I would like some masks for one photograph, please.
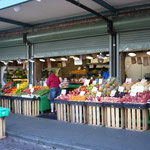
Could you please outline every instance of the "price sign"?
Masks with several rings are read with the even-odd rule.
[[[144,86],[140,85],[138,86],[136,86],[134,90],[137,92],[143,92],[144,90]]]
[[[90,81],[91,80],[86,79],[84,83],[84,87],[86,85],[89,85]]]
[[[92,83],[94,86],[96,83],[95,79]]]
[[[44,86],[47,86],[46,81],[44,81]]]
[[[17,84],[17,90],[19,88],[19,84]]]
[[[66,94],[66,89],[62,89],[61,94],[64,95]]]
[[[146,79],[142,79],[141,82],[142,83],[144,83],[148,81]]]
[[[102,92],[101,94],[101,92],[97,92],[96,97],[99,96],[97,97],[101,97]]]
[[[29,84],[29,89],[33,88],[32,87],[32,84]]]
[[[85,95],[85,91],[81,91],[79,95],[82,96],[84,96]]]
[[[97,92],[97,88],[95,87],[93,87],[92,92]]]
[[[103,79],[99,79],[99,84],[102,84],[103,83]]]
[[[119,86],[118,91],[120,92],[124,92],[124,87],[123,86]]]
[[[136,90],[131,90],[130,95],[131,96],[136,96],[136,92],[137,94]]]
[[[32,94],[34,92],[34,88],[32,88],[30,90]]]
[[[113,97],[115,96],[116,92],[116,90],[112,90],[110,96]]]
[[[126,78],[126,83],[130,84],[132,80],[131,78]]]

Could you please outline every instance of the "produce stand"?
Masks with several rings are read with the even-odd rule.
[[[11,112],[19,114],[22,114],[28,116],[38,116],[39,114],[39,98],[33,98],[23,97],[7,96],[0,96],[0,101],[1,101],[0,103],[2,107],[9,108]]]
[[[5,121],[6,118],[9,114],[9,109],[4,108],[0,107],[0,139],[2,139],[6,137],[6,133],[5,135],[6,131],[6,119]]]
[[[121,129],[124,128],[130,130],[139,131],[143,131],[148,129],[148,107],[150,107],[150,105],[148,104],[141,104],[121,103],[109,103],[89,102],[75,101],[61,100],[55,99],[55,103],[57,106],[57,119],[63,121],[67,121],[75,123],[83,123],[96,126],[102,126]]]

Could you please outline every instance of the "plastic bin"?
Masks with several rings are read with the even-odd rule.
[[[0,107],[0,117],[5,117],[9,115],[9,109],[7,108]]]

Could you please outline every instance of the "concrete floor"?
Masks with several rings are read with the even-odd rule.
[[[150,138],[150,133],[149,131],[143,132],[129,131],[124,129],[114,129],[103,127],[96,127],[83,124],[76,124],[54,120],[46,119],[35,117],[26,117],[26,116],[10,114],[10,116],[6,118],[7,127],[6,132],[7,130],[8,136],[10,136],[17,137],[26,140],[42,144],[51,146],[56,148],[60,148],[66,150],[83,150],[81,149],[88,150],[150,150],[150,146],[149,142]]]

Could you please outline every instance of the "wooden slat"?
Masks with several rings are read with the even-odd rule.
[[[32,116],[35,116],[35,101],[32,101]]]
[[[75,106],[73,105],[71,106],[72,108],[71,112],[72,110],[71,114],[72,112],[71,117],[72,115],[71,119],[72,117],[72,122],[75,122]]]
[[[123,108],[121,108],[121,128],[124,128],[125,124],[124,126],[125,122],[125,109]]]
[[[0,118],[0,139],[4,138],[3,137],[3,118]]]
[[[75,112],[76,116],[76,122],[79,123],[79,110],[78,105],[75,105],[75,110],[76,114]]]
[[[116,127],[119,128],[120,127],[119,124],[119,108],[115,108],[116,110]]]
[[[39,100],[37,100],[37,117],[39,114]]]
[[[63,120],[63,104],[60,104],[61,108],[61,116],[60,114],[61,117],[62,122]]]
[[[132,129],[135,130],[136,130],[136,116],[135,109],[132,109]]]
[[[137,110],[137,130],[140,131],[141,129],[141,112],[140,111],[142,110],[138,109]]]
[[[132,130],[131,129],[131,109],[128,109],[128,129]]]
[[[83,106],[83,123],[87,123],[87,113],[86,108],[88,107]]]
[[[89,106],[89,123],[91,126],[92,122],[92,106]]]
[[[112,123],[112,127],[115,128],[116,126],[115,121],[116,121],[115,117],[116,119],[115,112],[115,108],[113,107],[112,106],[111,111]]]
[[[58,112],[57,110],[58,114],[58,120],[61,120],[61,111],[60,104],[57,105]]]
[[[3,137],[5,137],[6,131],[6,120],[4,116],[2,119],[2,126],[3,132],[2,130],[3,134]]]
[[[67,104],[67,121],[70,121],[70,111],[69,104]]]
[[[97,116],[97,117],[96,121],[97,119],[97,125],[100,126],[100,108],[101,107],[97,106],[96,110]]]
[[[110,111],[110,107],[107,107],[107,126],[110,127],[111,127],[111,120]]]
[[[93,120],[93,125],[96,125],[96,106],[93,106],[93,118],[92,116]]]
[[[66,121],[66,117],[67,119],[66,114],[66,104],[63,104],[63,109],[64,109],[63,111],[64,119],[62,120]]]
[[[79,123],[82,123],[82,105],[79,105]]]
[[[128,109],[125,109],[125,128],[128,128],[128,117],[127,112],[128,114]]]
[[[148,114],[147,109],[143,109],[142,111],[143,111],[142,115],[143,115],[142,119],[143,117],[143,130],[147,130],[148,126],[148,122],[147,115]]]

